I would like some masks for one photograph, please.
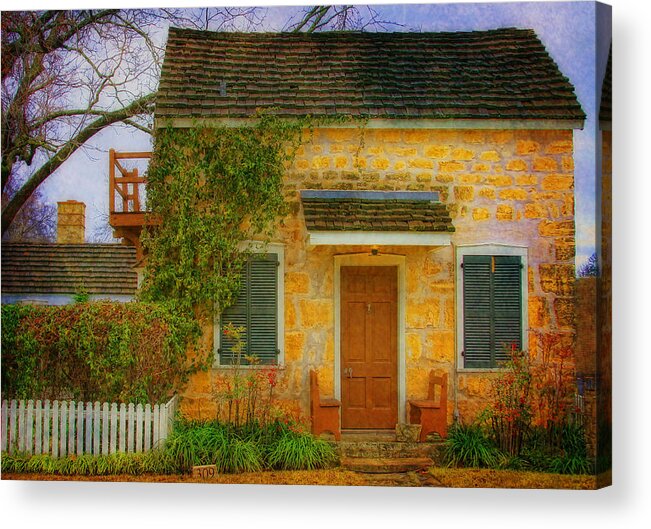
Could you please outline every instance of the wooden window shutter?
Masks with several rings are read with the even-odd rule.
[[[515,256],[466,255],[463,259],[463,299],[464,339],[463,348],[464,368],[485,368],[498,367],[499,362],[506,360],[513,343],[519,350],[522,345],[522,282],[521,257]]]
[[[221,315],[220,335],[220,364],[234,364],[237,360],[232,350],[234,341],[224,334],[224,327],[229,323],[245,328],[242,338],[245,344],[240,363],[248,364],[244,356],[255,356],[263,365],[277,362],[278,345],[278,254],[254,254],[247,261],[243,270],[240,291],[236,302],[230,307],[224,310]]]

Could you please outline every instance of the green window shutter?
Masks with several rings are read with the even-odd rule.
[[[492,332],[492,324],[490,287],[491,281],[491,256],[467,256],[463,260],[463,284],[464,350],[464,368],[491,368],[492,356],[491,338]]]
[[[278,327],[278,254],[254,254],[247,261],[242,272],[241,285],[237,300],[232,306],[224,310],[221,315],[220,336],[220,364],[233,364],[238,361],[233,351],[234,341],[223,333],[228,322],[244,329],[242,337],[245,345],[240,360],[240,364],[248,364],[244,356],[256,356],[261,364],[275,363],[277,359]]]
[[[506,361],[513,343],[519,351],[522,347],[522,279],[521,260],[519,256],[495,256],[495,270],[493,274],[493,298],[495,363]]]
[[[499,363],[507,358],[512,343],[519,349],[522,345],[522,284],[521,257],[514,256],[466,255],[463,259],[463,295],[464,341],[463,346],[464,368],[486,368],[497,367]]]

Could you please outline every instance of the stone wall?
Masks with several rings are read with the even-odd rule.
[[[369,247],[332,246],[309,247],[299,199],[300,189],[358,189],[439,191],[441,200],[448,205],[456,230],[452,238],[453,245],[491,243],[528,246],[529,332],[530,349],[537,350],[540,336],[550,333],[563,334],[571,343],[573,336],[574,290],[574,243],[573,152],[572,131],[394,130],[320,129],[300,147],[293,165],[287,169],[286,191],[291,210],[278,231],[277,241],[285,243],[285,360],[280,391],[284,400],[297,403],[304,414],[308,413],[308,369],[318,368],[322,393],[332,395],[334,383],[334,255],[371,252]],[[458,386],[458,407],[464,419],[472,418],[484,405],[492,373],[462,371],[455,380],[455,262],[453,246],[435,248],[398,246],[380,248],[380,252],[406,256],[406,398],[426,396],[429,369],[445,370],[450,374],[449,411],[454,409],[454,385]],[[188,404],[198,409],[208,397],[211,371],[193,380],[186,394]]]

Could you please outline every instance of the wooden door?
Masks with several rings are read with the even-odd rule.
[[[341,267],[341,379],[342,427],[352,429],[393,429],[397,421],[397,267],[372,266],[368,267],[350,267]]]

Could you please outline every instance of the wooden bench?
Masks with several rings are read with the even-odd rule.
[[[426,400],[410,400],[410,424],[421,424],[420,442],[425,441],[428,434],[434,432],[438,433],[444,439],[447,435],[447,389],[448,377],[447,373],[440,376],[435,375],[432,369],[429,376],[428,396]],[[438,394],[438,400],[436,397],[436,387],[440,388]]]
[[[310,370],[310,410],[312,426],[312,434],[318,435],[324,432],[329,432],[333,434],[336,440],[340,440],[340,415],[339,413],[341,404],[339,400],[333,398],[329,399],[322,399],[319,394],[318,375],[314,370]]]

